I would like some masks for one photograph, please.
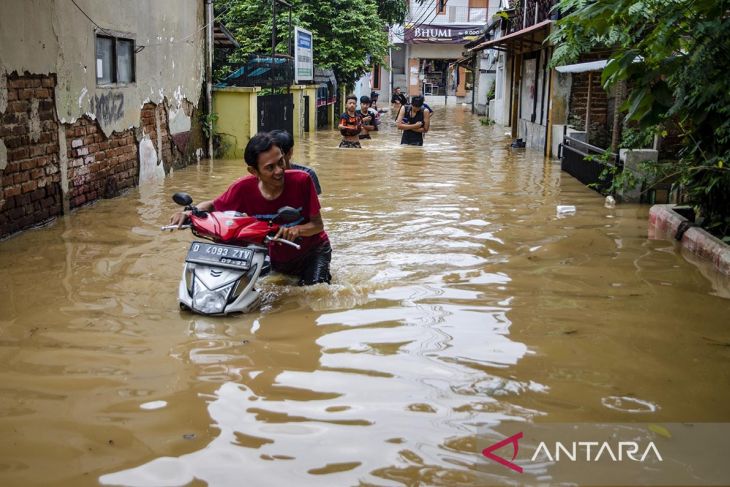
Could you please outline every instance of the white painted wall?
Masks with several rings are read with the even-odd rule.
[[[412,44],[410,47],[410,58],[429,59],[457,59],[462,57],[463,45],[459,44]]]

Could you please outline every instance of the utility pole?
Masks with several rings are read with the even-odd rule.
[[[207,143],[208,147],[208,157],[212,160],[214,155],[213,150],[213,115],[212,90],[213,48],[213,29],[214,17],[213,0],[205,0],[206,41],[206,53],[207,57],[206,70],[206,101],[208,113],[208,139]]]
[[[276,8],[277,0],[272,0],[272,36],[271,59],[271,67],[270,72],[271,88],[273,91],[274,83],[275,54],[277,32],[276,25]]]

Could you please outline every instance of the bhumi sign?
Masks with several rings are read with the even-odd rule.
[[[409,44],[424,43],[453,44],[461,44],[466,43],[479,37],[482,33],[482,26],[456,25],[425,25],[411,26],[405,28],[405,42]]]

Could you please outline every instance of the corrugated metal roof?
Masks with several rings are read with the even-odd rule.
[[[599,61],[594,61],[561,66],[554,68],[560,73],[580,73],[592,71],[602,71],[608,63],[608,60],[597,60]]]

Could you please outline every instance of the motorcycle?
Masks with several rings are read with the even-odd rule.
[[[178,292],[179,307],[184,310],[206,315],[225,315],[233,313],[247,313],[259,305],[260,295],[256,287],[257,281],[268,273],[271,267],[268,255],[268,246],[273,243],[280,243],[300,249],[298,244],[275,236],[281,226],[295,225],[302,220],[299,210],[288,206],[280,208],[276,214],[258,218],[233,211],[211,212],[202,211],[193,206],[192,197],[186,193],[174,193],[173,200],[191,214],[186,224],[162,226],[162,230],[190,228],[194,235],[212,242],[193,241],[187,253]]]

